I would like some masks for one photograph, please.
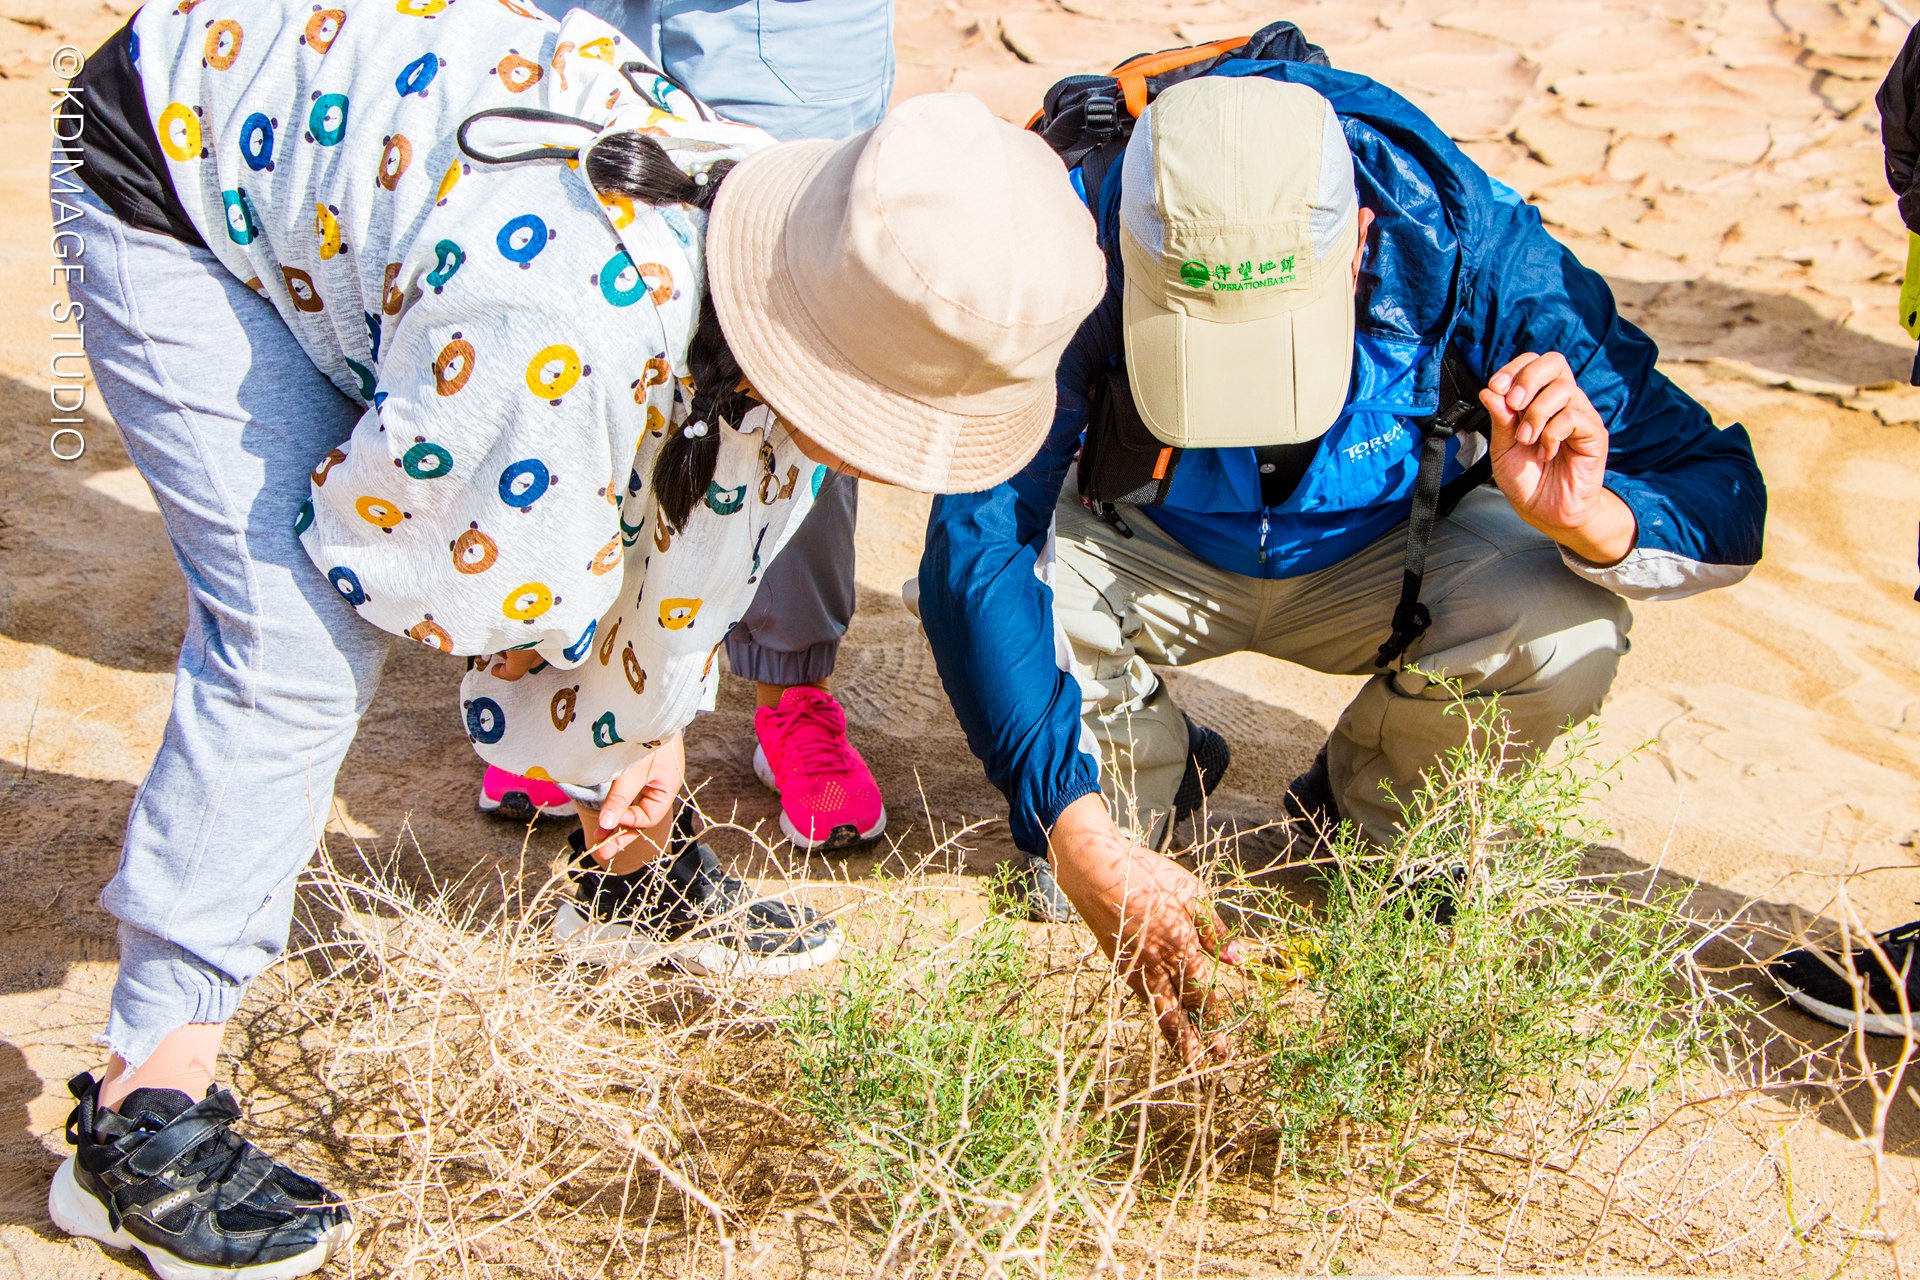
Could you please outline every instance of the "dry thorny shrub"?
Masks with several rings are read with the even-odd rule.
[[[1588,793],[1606,778],[1574,753],[1520,764],[1500,726],[1483,711],[1473,740],[1412,800],[1409,838],[1386,856],[1339,832],[1296,859],[1244,865],[1274,834],[1203,826],[1192,850],[1258,956],[1233,982],[1232,1061],[1188,1070],[1171,1061],[1082,929],[1026,925],[999,892],[950,877],[971,830],[940,833],[911,863],[898,843],[890,875],[795,890],[836,914],[851,938],[839,961],[794,979],[726,980],[567,962],[546,933],[566,878],[545,854],[448,884],[404,852],[325,859],[306,887],[305,934],[244,1055],[263,1092],[291,1099],[279,1121],[360,1207],[354,1273],[407,1276],[1191,1274],[1351,1267],[1831,1274],[1890,1262],[1914,1198],[1890,1160],[1889,1123],[1918,1099],[1904,1081],[1911,1043],[1892,1055],[1861,1040],[1799,1045],[1746,1006],[1740,965],[1702,963],[1716,951],[1768,955],[1781,943],[1689,916],[1690,895],[1657,870],[1592,870]],[[1848,1118],[1874,1179],[1866,1197],[1849,1196],[1791,1164],[1818,1112],[1783,1102],[1812,1087]]]

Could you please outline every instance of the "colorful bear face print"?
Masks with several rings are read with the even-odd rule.
[[[454,127],[486,111],[514,110],[529,147],[549,144],[537,121],[557,116],[648,133],[704,166],[767,145],[760,131],[708,118],[611,27],[578,10],[558,23],[524,0],[181,0],[142,8],[133,25],[156,104],[155,131],[183,206],[224,268],[265,297],[319,369],[366,410],[348,439],[313,463],[294,527],[321,577],[364,620],[440,653],[471,656],[530,648],[540,660],[515,682],[493,677],[484,663],[466,672],[459,712],[477,750],[504,767],[586,785],[607,780],[686,725],[710,696],[719,645],[751,601],[759,568],[786,540],[811,503],[809,464],[769,430],[772,414],[758,407],[741,423],[712,423],[719,448],[713,483],[682,530],[668,531],[650,494],[654,461],[686,416],[692,390],[685,354],[703,302],[703,214],[593,189],[582,166],[556,159],[489,165],[460,149]]]
[[[274,169],[273,152],[278,122],[263,112],[253,112],[243,123],[240,136],[240,154],[247,167],[257,172],[270,172]]]
[[[170,159],[181,162],[197,160],[205,155],[199,110],[180,102],[173,102],[163,109],[156,122],[156,133],[163,152]]]
[[[413,144],[405,135],[396,133],[388,136],[384,141],[378,177],[378,184],[387,191],[395,190],[411,165],[413,156]]]
[[[426,646],[444,653],[451,653],[452,649],[451,637],[445,629],[436,624],[430,614],[406,632],[407,636]]]
[[[219,19],[208,24],[204,45],[203,64],[214,71],[225,71],[231,68],[238,59],[242,45],[244,33],[239,23],[231,19]]]
[[[346,17],[344,10],[333,8],[316,8],[306,22],[302,40],[311,51],[322,55],[326,54],[339,34]]]
[[[349,101],[345,95],[337,93],[320,94],[315,92],[307,120],[306,139],[322,147],[336,146],[346,137]]]
[[[480,530],[477,522],[471,524],[468,530],[460,534],[450,545],[456,571],[463,574],[476,574],[483,573],[492,568],[499,558],[499,548],[496,542]]]

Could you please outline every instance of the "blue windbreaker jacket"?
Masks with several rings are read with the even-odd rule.
[[[1257,74],[1308,85],[1332,101],[1353,153],[1360,201],[1375,214],[1359,285],[1355,359],[1349,400],[1298,487],[1283,505],[1264,510],[1251,449],[1195,450],[1184,453],[1167,499],[1150,518],[1192,553],[1216,567],[1251,577],[1289,577],[1316,571],[1355,553],[1407,520],[1419,453],[1418,418],[1437,411],[1442,357],[1449,345],[1481,379],[1521,352],[1561,352],[1610,430],[1607,484],[1638,518],[1638,546],[1622,563],[1602,569],[1566,555],[1568,569],[1633,599],[1672,598],[1740,580],[1760,557],[1766,496],[1748,436],[1738,425],[1718,430],[1704,409],[1655,369],[1657,349],[1642,331],[1619,316],[1606,282],[1547,234],[1536,211],[1474,164],[1423,113],[1397,94],[1360,75],[1298,63],[1247,61],[1215,74]],[[1123,360],[1117,214],[1120,164],[1113,164],[1099,190],[1085,193],[1109,257],[1110,291],[1068,348],[1058,372],[1058,412],[1044,448],[1018,476],[994,489],[935,500],[919,577],[919,607],[943,683],[973,751],[1008,800],[1013,838],[1023,851],[1045,852],[1045,832],[1068,803],[1098,789],[1098,761],[1080,723],[1081,694],[1053,617],[1050,578],[1052,512],[1087,425],[1090,390],[1104,369]],[[1248,370],[1246,394],[1260,395],[1260,370]],[[1389,619],[1368,617],[1384,640]]]

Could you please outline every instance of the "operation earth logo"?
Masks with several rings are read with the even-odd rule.
[[[1183,284],[1196,289],[1211,287],[1214,291],[1236,291],[1292,283],[1295,279],[1295,254],[1277,260],[1269,259],[1256,263],[1251,260],[1242,261],[1236,267],[1231,264],[1217,264],[1211,267],[1197,260],[1184,261],[1179,271]]]

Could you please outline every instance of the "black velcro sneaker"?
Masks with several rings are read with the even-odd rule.
[[[755,893],[748,884],[726,872],[714,850],[694,837],[691,810],[682,808],[667,855],[618,876],[603,869],[587,851],[583,831],[571,832],[573,895],[558,905],[551,932],[567,954],[592,964],[638,963],[667,965],[692,974],[738,977],[781,977],[825,964],[840,951],[844,938],[837,924],[800,904]]]
[[[316,1182],[281,1165],[231,1130],[241,1112],[229,1091],[212,1089],[198,1103],[175,1089],[135,1089],[114,1110],[99,1105],[99,1084],[84,1072],[67,1086],[79,1103],[67,1119],[66,1137],[75,1150],[56,1173],[49,1194],[49,1214],[59,1229],[117,1248],[139,1250],[162,1280],[290,1280],[317,1270],[346,1246],[354,1228],[339,1198]]]

